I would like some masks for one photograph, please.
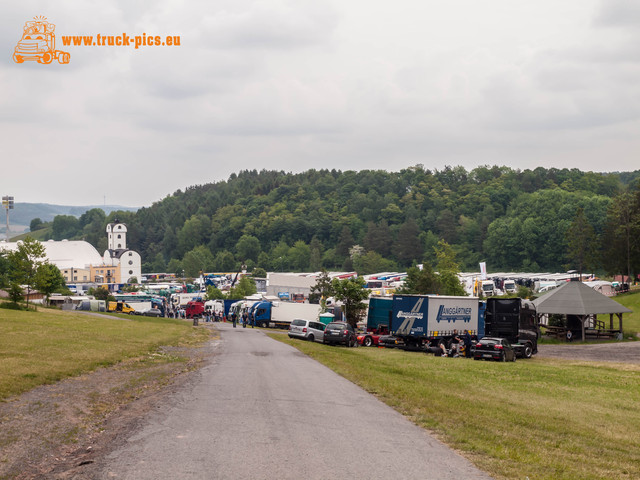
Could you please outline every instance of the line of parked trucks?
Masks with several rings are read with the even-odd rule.
[[[442,344],[448,349],[456,336],[461,336],[467,330],[474,341],[484,337],[495,337],[506,338],[513,346],[518,356],[528,359],[537,352],[537,342],[540,335],[534,306],[531,301],[518,298],[492,298],[482,301],[475,297],[416,295],[395,295],[389,298],[370,298],[366,332],[360,335],[359,342],[366,346],[376,345],[400,349],[422,351],[438,350]]]

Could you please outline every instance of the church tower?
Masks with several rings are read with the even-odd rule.
[[[127,250],[126,241],[127,228],[125,224],[121,223],[115,218],[114,223],[109,223],[106,228],[106,230],[108,237],[108,244],[107,248],[110,250]]]

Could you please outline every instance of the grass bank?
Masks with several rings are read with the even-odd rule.
[[[634,479],[640,477],[640,366],[595,364],[535,358],[504,364],[428,356],[420,353],[370,348],[348,349],[304,342],[273,335],[279,340],[290,344],[372,393],[421,426],[435,433],[446,443],[459,450],[476,465],[497,478],[508,479]]]
[[[640,292],[636,292],[615,296],[617,297],[612,297],[612,299],[632,310],[632,313],[623,315],[623,330],[626,335],[632,334],[640,332]],[[614,325],[617,325],[617,318],[614,318]],[[604,318],[608,318],[608,316],[601,316]]]
[[[81,374],[102,366],[108,366],[152,352],[162,345],[174,345],[202,341],[208,333],[200,329],[193,329],[190,323],[179,320],[132,316],[124,319],[109,315],[101,316],[41,308],[37,312],[17,311],[5,309],[0,309],[0,401],[43,384],[53,383],[67,377]]]

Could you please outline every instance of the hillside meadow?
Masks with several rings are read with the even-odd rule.
[[[0,354],[2,367],[0,371],[0,401],[29,390],[39,385],[53,383],[66,377],[78,375],[105,366],[113,365],[124,360],[141,356],[156,351],[161,345],[173,345],[203,341],[207,333],[199,329],[193,329],[190,323],[179,320],[132,316],[121,318],[115,315],[97,315],[40,308],[37,312],[0,309]],[[164,361],[180,361],[180,358],[164,357]]]

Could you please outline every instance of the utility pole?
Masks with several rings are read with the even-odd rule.
[[[2,199],[2,203],[3,207],[6,209],[6,240],[8,243],[10,239],[9,216],[9,210],[14,208],[14,197],[12,196],[3,196]]]

